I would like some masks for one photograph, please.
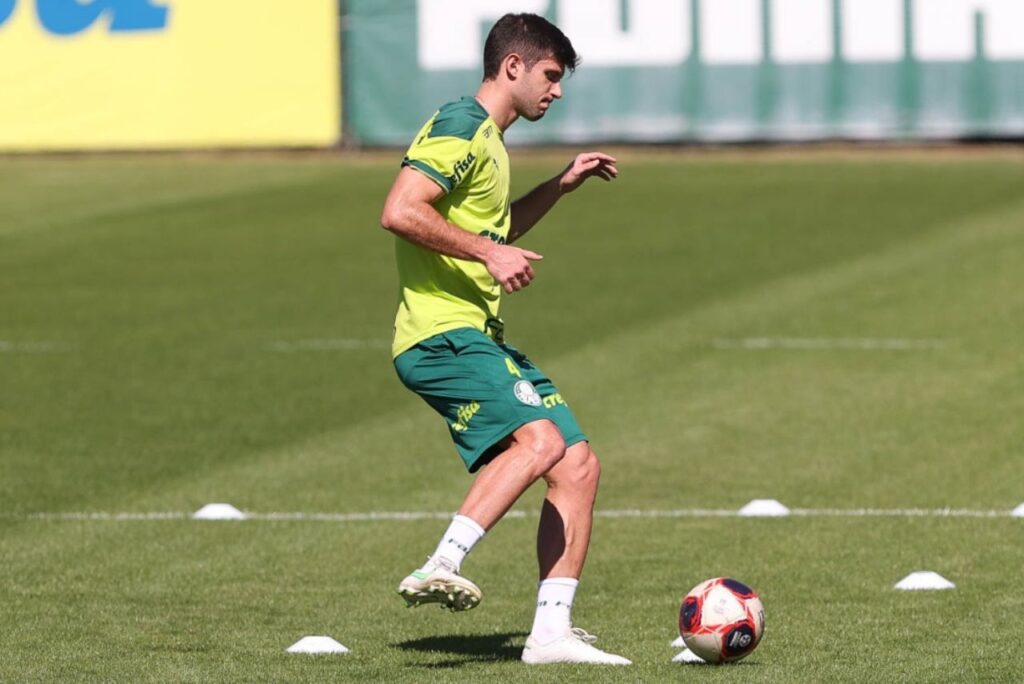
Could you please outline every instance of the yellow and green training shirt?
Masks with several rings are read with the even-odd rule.
[[[417,134],[402,163],[424,174],[440,186],[445,193],[433,206],[445,220],[465,230],[504,244],[510,228],[510,168],[501,130],[476,98],[466,97],[441,107]],[[400,288],[398,311],[396,316],[392,354],[396,357],[419,342],[442,332],[470,326],[500,340],[503,324],[498,316],[501,288],[482,263],[445,256],[397,237],[395,246]]]

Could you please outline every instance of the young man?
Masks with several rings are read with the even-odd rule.
[[[600,465],[572,413],[551,381],[519,351],[505,343],[498,311],[502,288],[508,294],[528,286],[536,275],[531,263],[542,256],[511,245],[529,231],[560,197],[594,176],[608,181],[618,175],[614,158],[599,152],[580,154],[565,170],[514,202],[510,202],[509,163],[502,133],[520,117],[536,122],[562,94],[561,79],[579,63],[572,45],[557,27],[535,14],[509,14],[500,19],[490,31],[484,47],[484,80],[476,95],[442,106],[417,134],[385,202],[380,224],[396,235],[396,256],[401,287],[393,347],[394,363],[400,379],[445,418],[458,451],[470,472],[480,471],[454,519],[425,565],[401,581],[398,591],[411,606],[434,602],[454,611],[474,608],[483,596],[477,585],[459,574],[462,561],[487,530],[492,528],[531,484],[542,477],[548,486],[539,524],[537,550],[541,577],[536,616],[521,659],[534,664],[557,662],[631,664],[627,659],[596,649],[591,635],[571,625],[571,606],[587,552]]]

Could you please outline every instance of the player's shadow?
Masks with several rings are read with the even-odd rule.
[[[428,663],[416,664],[418,666],[430,668],[455,668],[474,663],[488,663],[509,660],[520,660],[523,646],[514,644],[512,640],[528,636],[526,632],[507,632],[492,634],[435,636],[416,639],[393,644],[399,649],[424,653],[455,656]]]

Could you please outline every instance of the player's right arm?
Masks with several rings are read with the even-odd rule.
[[[401,169],[386,198],[380,221],[383,228],[416,245],[450,257],[481,262],[492,276],[509,293],[525,288],[536,275],[529,261],[541,259],[542,256],[531,251],[508,245],[500,245],[483,236],[473,234],[447,222],[433,207],[433,203],[442,197],[444,190],[436,183],[421,172],[407,166]]]

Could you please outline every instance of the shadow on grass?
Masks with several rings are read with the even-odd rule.
[[[519,660],[523,646],[511,643],[513,639],[527,636],[527,632],[508,632],[494,634],[435,636],[405,641],[393,645],[398,648],[406,651],[459,656],[427,663],[415,663],[410,665],[430,668],[455,668],[470,664]]]

